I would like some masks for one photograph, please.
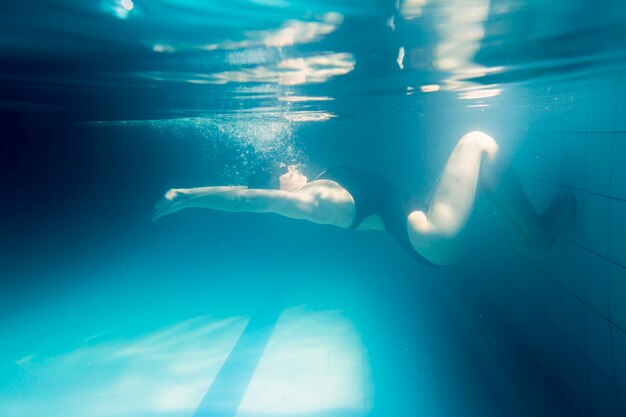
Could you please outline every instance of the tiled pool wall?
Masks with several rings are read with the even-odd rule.
[[[554,193],[567,188],[575,194],[577,202],[577,218],[574,226],[561,237],[554,248],[548,251],[531,250],[519,239],[504,238],[491,247],[491,262],[483,263],[479,281],[486,298],[508,327],[529,350],[535,359],[580,411],[580,415],[598,417],[626,416],[626,75],[611,71],[587,77],[573,78],[564,83],[547,83],[540,87],[520,87],[522,102],[519,106],[529,124],[510,134],[518,136],[519,146],[512,161],[533,203],[540,210],[547,207]]]

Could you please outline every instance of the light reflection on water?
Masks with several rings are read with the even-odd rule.
[[[451,94],[470,103],[506,91],[508,83],[562,76],[571,71],[599,70],[610,65],[624,66],[626,48],[621,20],[626,13],[622,2],[607,2],[603,14],[571,2],[514,2],[507,0],[453,0],[349,1],[345,2],[289,0],[271,1],[156,1],[105,0],[99,5],[58,0],[45,3],[33,0],[10,5],[9,12],[0,17],[0,57],[6,106],[43,105],[39,90],[54,91],[44,101],[87,114],[91,121],[99,117],[76,103],[81,86],[102,106],[101,94],[111,95],[138,118],[148,118],[159,103],[132,105],[157,90],[157,97],[177,97],[174,102],[161,104],[161,114],[175,113],[190,95],[219,96],[226,100],[241,100],[231,93],[246,84],[314,87],[321,83],[346,95],[376,93],[376,88],[403,94],[410,86],[415,100],[423,93]],[[219,111],[220,103],[203,103],[194,110]],[[103,106],[102,119],[123,118],[105,112],[115,110]],[[180,84],[190,84],[190,90],[175,91]],[[418,88],[438,84],[439,90]],[[305,90],[298,95],[319,95]]]
[[[236,317],[225,319],[217,319],[207,316],[191,319],[158,331],[133,338],[103,342],[87,342],[70,352],[50,357],[33,354],[16,363],[21,369],[21,378],[0,397],[0,413],[4,416],[34,415],[67,416],[100,416],[123,411],[125,415],[139,415],[147,412],[193,410],[212,381],[245,327],[248,319]]]
[[[335,53],[302,58],[292,58],[282,59],[272,64],[257,65],[238,69],[211,73],[183,73],[161,72],[139,73],[138,76],[158,81],[164,81],[185,82],[197,84],[259,83],[271,83],[283,85],[296,85],[308,83],[323,83],[333,77],[349,74],[354,69],[355,61],[351,54]]]
[[[69,352],[54,356],[42,356],[35,351],[14,363],[21,369],[21,380],[0,394],[0,416],[38,415],[80,417],[111,415],[142,416],[147,415],[191,415],[213,382],[246,327],[249,319],[242,317],[221,318],[203,315],[151,333],[118,340],[100,341],[96,338]],[[304,307],[293,307],[281,314],[239,408],[239,415],[251,416],[313,413],[336,410],[354,410],[363,412],[366,403],[371,406],[372,384],[368,379],[369,365],[359,336],[351,322],[338,311],[311,311]],[[221,404],[211,404],[218,410]]]

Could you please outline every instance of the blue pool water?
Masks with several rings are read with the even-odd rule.
[[[12,417],[405,416],[626,416],[626,13],[624,1],[454,0],[226,0],[102,0],[90,2],[28,0],[3,4],[0,23],[0,416]],[[328,166],[343,164],[372,170],[424,200],[459,138],[474,129],[490,133],[508,155],[537,211],[545,208],[556,191],[571,190],[577,201],[577,219],[549,251],[529,249],[499,210],[479,194],[457,263],[441,269],[418,265],[386,234],[339,229],[265,214],[186,210],[152,224],[153,205],[168,188],[220,185],[274,184],[287,165],[298,164],[310,180]]]

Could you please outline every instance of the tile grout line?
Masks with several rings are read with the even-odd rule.
[[[530,260],[526,258],[521,254],[517,252],[517,255],[534,268],[540,272],[555,283],[574,298],[582,304],[587,308],[591,310],[600,316],[604,319],[612,323],[620,330],[626,334],[626,329],[611,321],[610,317],[607,317],[602,313],[597,310],[586,302],[573,292],[567,288],[555,278],[541,268]]]
[[[609,268],[609,272],[607,289],[608,313],[610,320],[609,334],[611,358],[612,362],[612,368],[615,385],[617,388],[618,376],[616,368],[616,357],[614,345],[614,340],[612,299],[613,275],[614,275],[613,268]],[[608,211],[608,224],[606,240],[607,246],[607,252],[609,255],[613,253],[612,248],[610,235],[611,235],[613,211],[612,204],[609,204]],[[609,189],[610,191],[613,181],[614,170],[613,167],[613,153],[615,146],[615,135],[613,135],[611,143],[609,178]],[[619,409],[619,403],[617,402],[619,398],[619,390],[616,389],[615,394],[616,405]],[[618,92],[618,101],[619,99],[619,90]]]
[[[587,331],[587,321],[588,319],[587,312],[583,309],[583,324],[582,322],[585,348],[585,354],[581,353],[585,362],[587,385],[587,394],[589,407],[589,411],[593,416],[594,412],[594,402],[592,390],[591,369],[592,364],[590,358],[589,345],[588,341],[589,335]],[[589,137],[589,132],[588,128],[589,120],[589,107],[588,109],[584,137],[583,168],[582,166],[583,174],[583,179],[582,183],[586,188],[587,182],[587,157]],[[584,239],[586,234],[584,233],[586,228],[582,227],[582,238]],[[566,341],[570,342],[568,337],[562,334]],[[590,94],[588,90],[586,94]]]
[[[551,363],[546,359],[540,356],[536,356],[537,350],[533,346],[532,342],[531,342],[522,334],[517,333],[522,340],[521,343],[523,343],[531,352],[535,353],[534,355],[541,364],[547,368],[549,372],[555,376],[560,384],[567,392],[580,406],[580,408],[586,412],[586,414],[591,415],[591,411],[587,407],[576,395],[576,394],[573,390],[565,380],[559,373],[555,371]],[[540,315],[539,313],[532,305],[528,304],[530,308]],[[541,318],[547,322],[547,320],[543,317]],[[566,342],[570,341],[566,338],[565,338]]]
[[[626,198],[623,198],[587,190],[582,188],[568,185],[562,183],[541,178],[535,176],[522,173],[518,173],[519,176],[531,179],[537,181],[546,183],[565,188],[569,188],[569,189],[601,197],[611,200],[614,200],[622,202],[626,202]]]
[[[590,362],[605,376],[621,391],[626,395],[626,390],[622,390],[617,384],[617,381],[604,373],[593,361],[590,361],[588,355],[580,350],[576,345],[564,332],[559,329],[544,315],[535,307],[531,303],[527,303],[531,309],[533,309],[545,321],[571,345],[587,362]],[[598,314],[604,319],[610,323],[612,322],[576,296],[556,281],[555,281],[562,289],[562,290],[567,292],[577,299],[586,307]],[[518,254],[523,260],[532,266],[547,278],[554,281],[552,277],[534,264],[528,260],[525,259],[522,255]],[[585,346],[588,351],[587,342],[586,325],[583,329],[585,336]],[[614,327],[618,328],[619,330],[623,330],[613,323]],[[587,364],[588,375],[590,378],[589,370]]]
[[[589,377],[589,368],[588,370],[589,362],[593,366],[603,375],[608,378],[617,389],[626,395],[626,390],[624,390],[614,381],[599,368],[596,364],[589,360],[587,355],[579,349],[573,341],[562,331],[543,315],[542,315],[540,311],[530,303],[524,303],[531,309],[555,332],[562,336],[565,342],[567,342],[575,351],[579,353],[586,363],[585,369],[586,367]],[[518,297],[519,302],[523,300]],[[586,338],[585,341],[586,344]]]
[[[559,235],[562,239],[567,241],[572,244],[597,256],[612,264],[620,267],[626,269],[626,265],[624,265],[619,262],[614,260],[607,256],[601,254],[575,241],[565,236]]]

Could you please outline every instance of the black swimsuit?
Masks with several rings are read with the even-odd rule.
[[[408,194],[399,189],[387,180],[374,173],[364,170],[347,166],[338,166],[328,169],[318,176],[315,180],[328,179],[336,182],[351,194],[355,202],[356,214],[350,228],[356,229],[368,216],[375,214],[380,216],[387,232],[416,260],[424,265],[435,266],[434,264],[423,257],[413,248],[408,237],[407,220],[410,213],[416,210],[425,210],[425,205],[416,204]]]

